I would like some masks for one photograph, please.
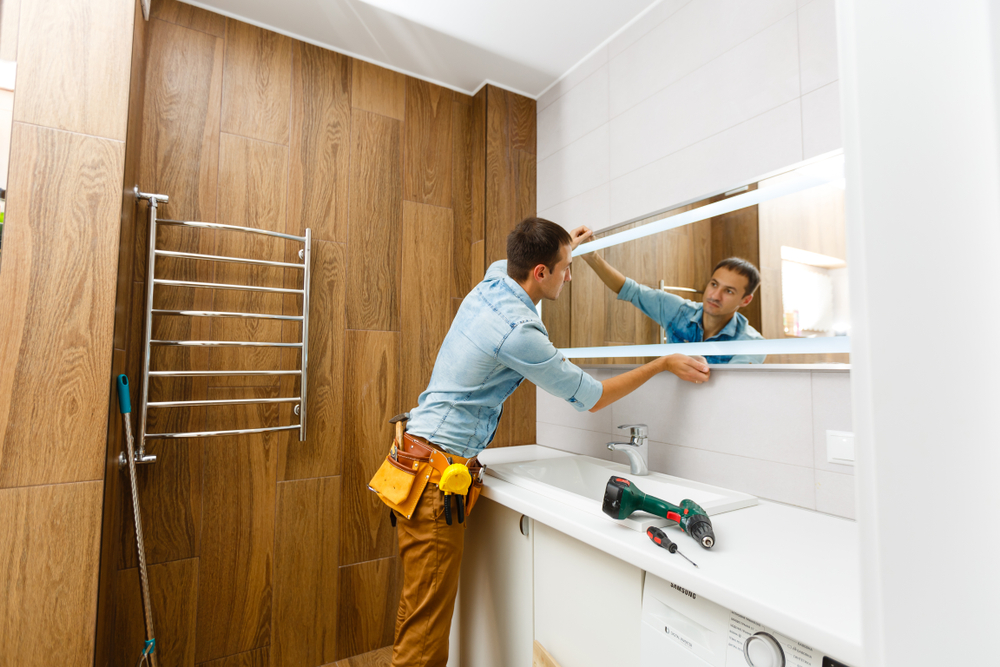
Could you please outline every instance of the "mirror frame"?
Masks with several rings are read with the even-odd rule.
[[[802,174],[783,183],[734,195],[720,201],[582,244],[573,251],[572,257],[578,256],[735,211],[773,199],[823,185],[844,180],[843,169],[832,169],[822,163],[843,154],[843,149],[838,149],[743,182],[734,187],[663,208],[598,231],[604,232],[722,194],[738,192],[749,185],[801,169]],[[837,353],[850,353],[850,336],[833,336],[817,338],[724,341],[568,348],[561,348],[560,352],[568,359],[581,358],[596,359],[636,357],[657,357],[674,353],[701,355],[761,355],[778,354],[795,355]],[[730,367],[767,367],[762,364],[738,364]],[[830,364],[817,364],[824,367]]]

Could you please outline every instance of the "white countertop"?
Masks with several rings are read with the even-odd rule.
[[[676,584],[851,665],[860,665],[862,657],[861,645],[859,546],[858,533],[855,522],[807,510],[761,500],[759,505],[711,517],[718,543],[708,551],[679,531],[672,538],[684,553],[700,566],[696,569],[681,557],[654,546],[646,535],[625,527],[609,518],[589,514],[499,479],[487,475],[483,495],[488,498],[659,577]],[[489,464],[573,455],[546,447],[533,445],[487,450],[479,458]]]

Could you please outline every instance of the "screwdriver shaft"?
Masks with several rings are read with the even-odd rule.
[[[699,567],[699,566],[688,558],[681,552],[678,550],[675,552],[677,553],[683,557],[690,563],[697,568]]]

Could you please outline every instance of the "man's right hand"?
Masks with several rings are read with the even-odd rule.
[[[667,364],[667,369],[682,380],[698,384],[700,384],[708,380],[710,376],[710,371],[707,362],[703,357],[697,356],[690,356],[679,354],[675,354],[664,357]]]

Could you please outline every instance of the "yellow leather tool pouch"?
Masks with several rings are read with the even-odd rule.
[[[369,483],[369,488],[373,490],[386,505],[408,518],[412,516],[418,501],[428,481],[430,464],[413,462],[412,468],[388,455],[383,463]]]

